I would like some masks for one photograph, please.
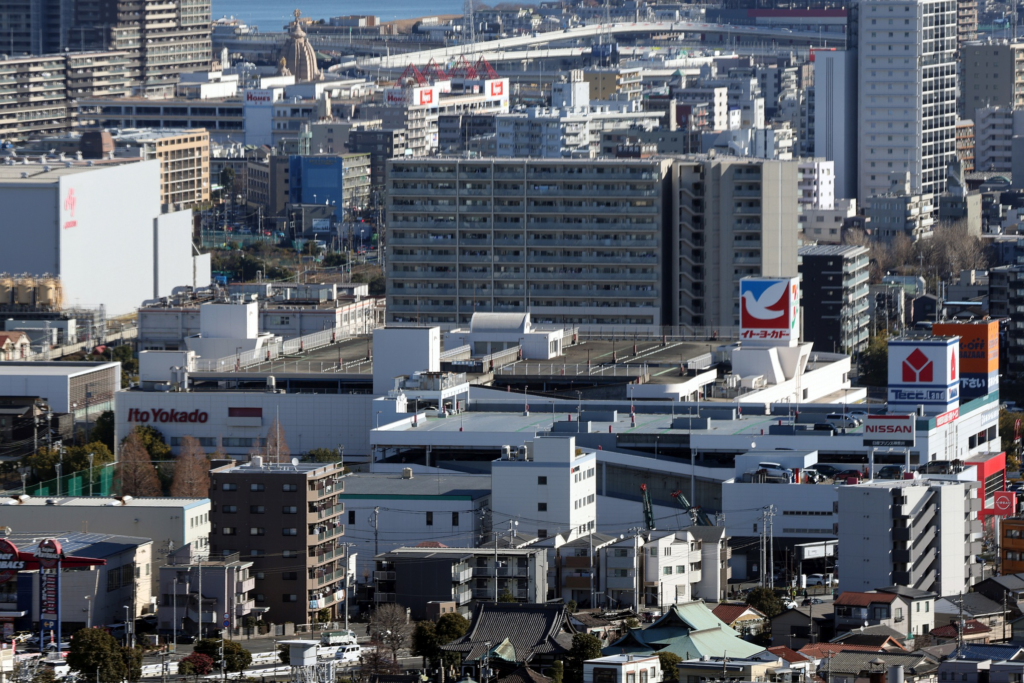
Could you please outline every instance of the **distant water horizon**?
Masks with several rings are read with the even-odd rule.
[[[464,0],[436,0],[426,3],[421,0],[376,0],[369,2],[362,0],[292,0],[286,3],[279,0],[212,0],[212,16],[214,20],[224,17],[233,17],[249,25],[257,25],[262,32],[279,32],[292,18],[293,11],[297,8],[306,16],[316,19],[327,19],[334,16],[355,15],[377,15],[381,21],[416,18],[436,14],[462,14]]]

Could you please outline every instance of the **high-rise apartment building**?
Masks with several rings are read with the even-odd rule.
[[[265,461],[257,455],[249,463],[228,465],[212,470],[210,496],[212,501],[210,550],[211,556],[228,557],[237,553],[239,559],[252,562],[251,575],[256,579],[251,594],[256,608],[268,608],[278,622],[312,623],[321,609],[328,609],[333,621],[344,607],[346,574],[345,549],[342,544],[345,528],[341,518],[345,506],[336,498],[344,489],[341,465],[317,463],[281,464],[270,462],[273,454]],[[246,408],[237,408],[238,414],[228,420],[254,420],[245,416]]]
[[[968,118],[973,118],[977,108],[992,107],[1012,108],[1024,106],[1024,43],[1010,43],[1004,42],[986,43],[978,42],[961,46],[961,54],[962,114]]]
[[[674,226],[670,247],[671,275],[668,288],[673,324],[701,326],[733,326],[739,324],[739,279],[750,276],[783,277],[797,275],[798,209],[798,162],[732,158],[701,157],[676,160],[673,172],[672,219]]]
[[[666,197],[671,160],[663,159],[595,160],[395,158],[388,166],[388,322],[469,323],[474,312],[530,312],[536,322],[602,325],[663,325],[671,318],[663,306],[663,291],[672,284],[667,276]],[[792,224],[796,226],[796,166],[792,165]]]
[[[857,50],[815,51],[813,94],[808,96],[813,102],[813,125],[808,121],[808,126],[813,128],[814,145],[813,155],[835,162],[835,196],[841,198],[856,198],[858,189],[857,94],[858,81],[857,68]]]
[[[982,502],[974,495],[979,483],[962,481],[903,480],[897,481],[876,480],[867,484],[839,487],[839,560],[843,568],[840,577],[839,591],[868,591],[881,586],[902,586],[948,595],[966,592],[980,579],[983,566],[974,559],[981,550],[981,522],[976,518]]]
[[[974,167],[978,172],[1011,172],[1013,168],[1012,138],[1024,134],[1024,110],[1002,106],[1000,107],[981,107],[975,110]]]
[[[859,161],[858,198],[862,203],[872,196],[890,191],[890,174],[910,173],[912,191],[916,194],[941,194],[946,188],[946,168],[955,158],[957,14],[956,3],[949,0],[866,0],[860,4],[859,27]]]
[[[129,93],[132,85],[137,82],[138,70],[130,56],[123,52],[83,52],[55,54],[0,60],[0,139],[14,141],[23,140],[31,136],[56,135],[70,130],[77,115],[76,99],[86,97],[120,97]]]
[[[126,52],[139,72],[138,77],[147,90],[172,90],[179,73],[207,69],[212,60],[211,24],[211,0],[180,0],[176,3],[156,0],[79,0],[73,3],[66,0],[11,0],[0,7],[0,51],[16,54],[45,55],[64,51],[109,50]]]
[[[978,7],[977,0],[957,0],[956,4],[957,14],[957,36],[958,46],[962,49],[967,42],[977,40],[978,22]]]
[[[802,247],[799,252],[801,261],[799,269],[802,276],[801,290],[804,322],[803,339],[814,343],[817,351],[852,353],[867,347],[869,334],[868,293],[869,265],[868,250],[862,246],[818,245]]]

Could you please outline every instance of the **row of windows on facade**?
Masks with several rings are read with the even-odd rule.
[[[118,568],[108,569],[107,574],[107,591],[113,591],[123,587],[129,587],[134,585],[134,580],[142,577],[142,569],[135,563],[128,563]],[[144,570],[145,576],[150,576],[150,565],[147,563]]]
[[[203,513],[205,514],[190,517],[190,528],[194,528],[202,525],[209,522],[209,513]]]
[[[265,492],[265,485],[262,483],[252,483],[249,488],[250,492]],[[235,483],[223,483],[221,487],[221,491],[237,491],[239,486]],[[283,484],[281,490],[284,492],[298,492],[298,484]]]
[[[262,536],[266,535],[266,529],[263,527],[250,527],[250,536]],[[223,527],[221,531],[222,535],[229,536],[237,535],[237,527]],[[298,528],[282,528],[281,530],[283,536],[298,536]]]

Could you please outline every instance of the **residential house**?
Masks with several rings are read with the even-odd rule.
[[[28,336],[25,332],[17,331],[9,331],[7,332],[0,332],[0,361],[25,360],[30,354],[30,341]]]
[[[724,622],[713,614],[702,601],[671,605],[657,621],[646,629],[635,628],[603,650],[606,655],[619,654],[649,655],[663,651],[672,652],[685,659],[723,657],[742,659],[764,652],[764,648],[744,640]]]
[[[659,658],[655,656],[639,657],[627,654],[617,654],[584,661],[583,683],[659,683],[664,680]]]
[[[794,649],[800,649],[807,644],[827,641],[833,632],[832,614],[821,607],[815,608],[814,604],[803,607],[789,609],[771,618],[771,629],[774,641]]]
[[[823,670],[827,672],[826,677],[829,683],[867,683],[872,672],[887,672],[891,667],[899,665],[903,667],[905,683],[934,683],[937,678],[938,662],[926,653],[880,653],[858,652],[841,652],[830,658]]]
[[[836,634],[872,626],[886,626],[901,634],[921,634],[930,632],[935,625],[933,607],[934,601],[938,596],[933,592],[902,586],[894,586],[888,588],[865,592],[845,591],[833,602]]]
[[[961,637],[964,642],[978,642],[987,644],[993,636],[992,629],[975,619],[965,619],[962,628],[958,628],[956,620],[946,625],[937,627],[930,632],[937,643],[959,641]]]
[[[1024,573],[1008,574],[990,577],[976,584],[973,590],[995,602],[1002,604],[1005,599],[1007,605],[1012,608],[1017,608],[1024,594]]]
[[[842,634],[831,642],[835,643],[870,648],[876,651],[906,651],[905,642],[905,635],[884,625],[866,627]]]
[[[966,619],[973,619],[989,627],[992,631],[994,639],[1003,639],[1003,630],[1005,625],[1004,612],[1001,604],[979,593],[972,592],[959,595],[943,596],[935,601],[935,626],[947,625],[959,619],[960,609],[958,604],[962,598],[963,606],[963,614]]]
[[[497,683],[552,683],[553,679],[543,675],[528,666],[521,666],[513,671],[497,679]],[[417,676],[415,683],[422,681],[421,677]],[[378,678],[377,683],[381,683]]]
[[[751,636],[760,634],[764,627],[766,616],[759,611],[743,603],[722,603],[713,608],[712,613],[738,633],[745,636]]]

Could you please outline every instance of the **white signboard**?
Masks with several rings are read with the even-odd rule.
[[[915,415],[868,415],[865,421],[863,445],[871,447],[913,447],[915,443]]]

